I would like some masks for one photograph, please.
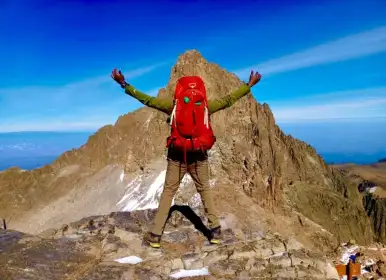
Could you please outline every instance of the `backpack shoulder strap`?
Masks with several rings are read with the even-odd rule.
[[[209,114],[208,105],[206,101],[205,102],[204,120],[204,124],[208,129],[209,127]]]
[[[174,105],[170,118],[170,126],[172,126],[174,120],[175,125],[177,124],[176,121],[176,111],[178,100],[176,99],[174,99]]]

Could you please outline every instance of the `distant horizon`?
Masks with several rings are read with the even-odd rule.
[[[15,163],[2,163],[0,158],[0,172],[14,167],[19,168],[25,170],[31,170],[39,168],[50,164],[58,158],[63,153],[56,155],[33,157],[29,157],[11,158],[7,160]],[[322,153],[321,155],[326,164],[331,165],[351,164],[360,165],[369,165],[377,163],[386,158],[386,151],[382,156],[372,161],[364,161],[360,160],[354,161],[347,160],[347,161],[338,161],[328,160]]]
[[[343,121],[330,124],[323,122],[283,123],[278,125],[286,135],[290,135],[301,141],[305,142],[313,147],[319,155],[321,155],[327,164],[342,164],[346,163],[363,164],[370,164],[378,162],[381,159],[386,157],[386,146],[383,141],[386,139],[386,127],[383,123],[371,122],[365,122],[361,124]],[[20,168],[28,170],[43,165],[48,164],[66,151],[76,149],[85,144],[90,136],[95,134],[98,130],[92,130],[88,131],[39,131],[17,132],[4,132],[0,133],[0,170],[14,166],[19,166]],[[341,127],[345,127],[349,134],[343,133]],[[336,144],[338,143],[345,143],[344,145]],[[379,133],[374,134],[374,131]]]
[[[304,124],[321,123],[325,123],[325,124],[338,121],[346,121],[367,122],[376,120],[385,121],[386,123],[386,116],[384,117],[377,117],[355,118],[341,118],[321,119],[323,118],[318,119],[314,119],[310,120],[310,119],[294,121],[288,120],[290,121],[275,121],[278,126],[286,124]],[[99,126],[94,129],[82,130],[34,130],[2,131],[0,129],[0,134],[23,133],[85,133],[96,132],[105,126],[114,125],[115,121],[114,123],[109,123]],[[130,111],[126,113],[134,112]]]

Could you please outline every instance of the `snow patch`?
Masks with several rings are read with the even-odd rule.
[[[139,184],[140,186],[140,184],[142,180],[142,176],[138,176],[127,185],[128,190],[125,194],[117,204],[117,205],[121,204],[126,200],[128,199],[132,192],[131,189],[134,185],[136,187],[133,189],[136,189]]]
[[[142,175],[134,179],[128,186],[126,193],[118,203],[117,205],[122,204],[121,211],[130,211],[150,209],[154,209],[158,207],[158,199],[163,190],[164,183],[166,174],[166,170],[161,171],[151,184],[147,185]]]
[[[369,247],[371,248],[367,248],[367,250],[378,250],[380,248],[374,247]]]
[[[124,171],[122,171],[118,180],[117,183],[119,182],[123,182],[124,177],[125,175]]]
[[[157,208],[158,206],[158,202],[157,195],[163,188],[164,183],[166,174],[166,169],[159,174],[150,186],[147,192],[145,199],[146,200],[153,199],[151,200],[152,202],[147,206],[150,208]]]
[[[366,260],[364,264],[361,265],[361,274],[365,274],[370,273],[370,271],[366,269],[368,267],[377,263],[372,259],[368,259],[370,260]]]
[[[190,203],[189,203],[191,207],[195,208],[200,206],[202,202],[201,199],[201,197],[199,193],[195,193],[197,194],[194,194],[192,198],[190,199]]]
[[[118,258],[120,259],[115,259],[116,262],[126,264],[135,264],[139,263],[143,261],[140,257],[134,256],[127,256],[129,257]]]
[[[286,252],[278,252],[276,253],[271,256],[270,256],[266,258],[277,257],[281,257],[286,255],[288,253]]]
[[[66,238],[69,239],[78,239],[82,238],[82,235],[77,233],[72,234],[66,235]]]
[[[193,277],[198,276],[208,276],[209,274],[208,268],[206,266],[205,268],[189,270],[182,269],[175,273],[170,275],[173,278]]]
[[[349,262],[349,260],[350,256],[354,254],[355,252],[359,247],[358,246],[355,246],[347,248],[346,249],[342,256],[340,261],[344,264],[348,264]]]
[[[187,173],[186,173],[181,181],[179,188],[182,189],[183,189],[189,185],[189,184],[193,184],[194,182],[191,176]],[[212,188],[215,185],[216,181],[216,179],[211,179],[209,182],[209,184]]]
[[[191,183],[193,183],[193,180],[191,176],[187,173],[186,173],[182,179],[179,187],[182,189],[189,185]]]
[[[367,191],[370,193],[374,193],[377,189],[379,187],[372,187]]]
[[[370,266],[376,264],[376,263],[373,259],[370,259],[366,260],[364,265],[366,266]]]
[[[32,272],[35,270],[31,268],[24,268],[24,271],[28,272]]]

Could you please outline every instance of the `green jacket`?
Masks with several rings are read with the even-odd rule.
[[[146,94],[137,90],[131,85],[127,85],[125,88],[125,92],[139,101],[143,104],[149,107],[154,108],[167,114],[170,115],[173,109],[173,98],[167,98],[153,97]],[[246,95],[250,92],[250,87],[245,84],[230,94],[220,98],[212,100],[208,100],[208,104],[209,114],[213,114],[219,111],[232,106],[237,101],[241,98]]]

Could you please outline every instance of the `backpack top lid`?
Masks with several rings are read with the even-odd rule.
[[[176,99],[180,97],[181,94],[187,90],[191,89],[194,90],[201,92],[204,96],[206,99],[206,90],[205,85],[201,77],[197,76],[184,76],[177,81],[174,98]]]

